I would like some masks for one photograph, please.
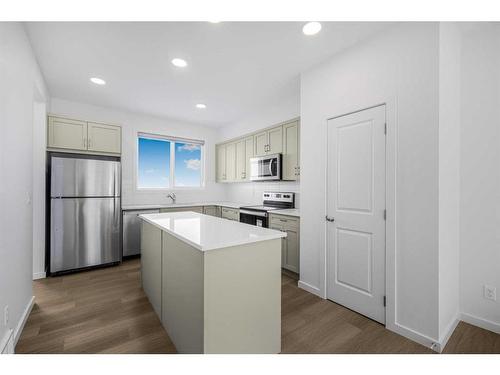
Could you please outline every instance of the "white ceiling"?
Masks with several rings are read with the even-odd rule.
[[[389,26],[389,23],[369,23],[323,22],[321,32],[314,36],[306,36],[301,32],[302,22],[224,22],[216,24],[206,22],[74,23],[27,23],[26,27],[38,60],[52,96],[65,99],[112,107],[211,126],[224,126],[239,120],[262,108],[290,95],[299,95],[299,74],[341,50],[358,42]],[[187,60],[188,66],[182,69],[174,67],[170,62],[175,56]],[[89,77],[101,77],[107,81],[107,86],[98,86],[89,82]],[[195,108],[195,103],[205,103],[208,109],[200,110]]]

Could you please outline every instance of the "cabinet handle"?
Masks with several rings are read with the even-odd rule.
[[[332,217],[329,217],[328,215],[325,217],[326,221],[330,222],[334,222],[336,220]]]
[[[88,148],[92,147],[91,146],[91,140],[89,137],[88,142]]]
[[[86,148],[87,147],[86,144],[86,138],[83,138],[83,147]]]

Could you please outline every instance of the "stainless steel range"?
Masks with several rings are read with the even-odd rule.
[[[269,212],[274,210],[294,208],[295,201],[294,200],[294,193],[286,192],[263,192],[263,205],[247,206],[240,208],[240,222],[268,228],[268,222]]]

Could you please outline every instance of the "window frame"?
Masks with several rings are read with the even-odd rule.
[[[205,141],[175,137],[152,133],[138,132],[136,136],[136,145],[135,149],[136,153],[135,164],[135,171],[134,175],[136,191],[145,192],[149,191],[154,192],[161,192],[183,190],[203,190],[206,188],[205,173]],[[170,142],[170,160],[169,187],[161,188],[139,187],[139,138],[154,139]],[[177,142],[182,143],[196,144],[200,146],[200,186],[175,186],[175,156],[176,144]]]

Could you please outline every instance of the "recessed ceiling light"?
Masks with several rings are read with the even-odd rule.
[[[196,103],[196,108],[201,109],[206,109],[207,107],[205,104],[201,103],[197,104]]]
[[[318,33],[321,29],[321,24],[318,22],[309,22],[304,25],[302,30],[305,35],[314,35]]]
[[[179,58],[175,58],[171,61],[174,66],[179,67],[185,67],[187,66],[187,62],[184,60]]]
[[[92,77],[91,79],[90,77],[90,81],[95,84],[100,85],[105,85],[106,83],[106,81],[100,78],[96,77]]]
[[[216,24],[222,22],[220,21],[210,21],[208,22]]]

